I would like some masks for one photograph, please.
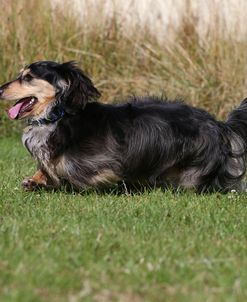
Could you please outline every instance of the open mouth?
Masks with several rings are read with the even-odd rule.
[[[24,114],[31,111],[33,107],[37,102],[39,100],[35,97],[31,96],[30,97],[26,97],[21,99],[16,102],[14,106],[11,107],[8,111],[8,115],[10,119],[17,119],[21,118]]]

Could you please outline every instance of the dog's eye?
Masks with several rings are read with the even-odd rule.
[[[29,82],[34,78],[29,74],[25,75],[22,79],[23,80]]]

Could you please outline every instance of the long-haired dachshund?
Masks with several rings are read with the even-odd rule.
[[[23,181],[23,187],[27,190],[34,190],[41,187],[50,188],[58,188],[67,183],[76,189],[99,188],[111,185],[122,181],[128,184],[142,184],[150,186],[193,188],[198,192],[239,190],[243,189],[242,179],[245,172],[247,137],[247,100],[243,101],[239,107],[230,114],[226,122],[220,122],[203,110],[192,107],[178,101],[171,102],[157,97],[143,97],[129,98],[125,104],[111,105],[102,104],[96,101],[100,94],[91,81],[72,61],[61,64],[49,61],[40,61],[25,67],[16,79],[0,87],[0,98],[6,100],[18,100],[8,111],[10,119],[29,119],[22,138],[23,143],[38,163],[38,171],[31,177]]]

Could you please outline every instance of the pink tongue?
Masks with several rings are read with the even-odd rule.
[[[8,114],[11,119],[16,119],[20,111],[23,104],[23,102],[19,103],[15,105],[9,109]]]

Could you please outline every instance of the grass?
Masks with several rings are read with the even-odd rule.
[[[0,141],[1,156],[0,163],[1,172],[0,232],[0,300],[5,301],[127,301],[246,301],[247,295],[247,224],[247,205],[245,195],[233,193],[225,195],[218,194],[206,195],[197,195],[193,193],[182,193],[174,194],[170,192],[148,191],[143,194],[130,196],[110,194],[97,194],[93,192],[85,194],[70,194],[63,192],[53,192],[25,193],[19,188],[22,178],[34,172],[34,164],[27,153],[16,138],[5,138]]]
[[[247,223],[246,198],[244,194],[228,194],[196,195],[192,193],[166,193],[156,190],[130,196],[111,194],[68,194],[64,192],[24,193],[19,186],[23,178],[35,172],[34,164],[15,135],[20,132],[20,123],[9,122],[3,112],[9,104],[0,102],[0,147],[1,151],[0,166],[0,301],[67,301],[71,302],[84,301],[106,302],[117,301],[125,302],[154,301],[247,301]],[[215,20],[215,26],[210,22],[210,31],[202,36],[198,35],[196,18],[190,12],[191,1],[187,1],[187,11],[172,43],[169,39],[161,41],[146,28],[135,27],[126,35],[125,22],[114,15],[101,21],[101,9],[97,8],[99,15],[89,14],[83,23],[61,10],[51,11],[49,0],[35,1],[13,0],[4,2],[4,10],[0,10],[0,82],[4,83],[15,76],[23,65],[39,60],[77,60],[82,68],[92,77],[97,87],[102,93],[102,102],[120,101],[128,95],[165,94],[171,98],[179,96],[194,105],[202,107],[222,118],[246,96],[247,52],[247,42],[227,35],[221,36],[222,25]]]

